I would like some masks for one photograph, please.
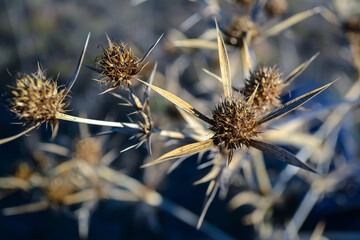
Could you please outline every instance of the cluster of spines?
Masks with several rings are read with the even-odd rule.
[[[14,112],[19,118],[24,120],[31,125],[39,125],[45,122],[49,122],[53,125],[57,123],[56,114],[64,112],[68,104],[63,102],[66,95],[66,89],[59,89],[56,82],[54,82],[48,79],[41,73],[36,73],[32,74],[27,74],[19,75],[19,77],[16,81],[16,85],[9,87],[13,90],[11,92],[12,98],[10,98],[10,111]]]
[[[227,149],[229,150],[241,148],[243,146],[249,146],[249,141],[253,138],[257,136],[259,132],[258,115],[256,109],[254,108],[244,100],[230,99],[225,99],[223,102],[216,106],[212,113],[212,119],[213,123],[209,130],[214,132],[213,140],[216,145],[224,144]]]
[[[102,55],[97,63],[97,68],[100,73],[100,81],[112,85],[112,88],[121,87],[125,87],[130,85],[130,79],[135,75],[141,71],[142,67],[139,58],[135,56],[131,48],[128,49],[126,45],[122,43],[118,44],[110,41],[108,49],[104,49]]]
[[[281,106],[281,101],[280,96],[283,92],[284,88],[286,85],[281,78],[281,75],[275,67],[262,66],[264,67],[259,67],[255,70],[250,72],[250,77],[245,81],[245,86],[242,92],[246,99],[251,97],[254,93],[253,106],[255,107],[261,112],[266,112],[270,111],[275,107]]]

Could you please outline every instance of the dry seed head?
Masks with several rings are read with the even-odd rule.
[[[252,0],[235,0],[235,3],[242,7],[248,7],[256,1]]]
[[[360,15],[352,15],[354,16],[350,16],[343,24],[343,28],[345,32],[350,33],[355,33],[359,34],[360,32]]]
[[[76,144],[75,149],[75,156],[77,159],[81,159],[87,162],[92,165],[94,165],[98,164],[103,154],[102,150],[101,145],[98,141],[92,138],[90,138],[84,141],[80,141]]]
[[[264,7],[266,12],[268,16],[273,17],[275,17],[283,15],[287,10],[287,4],[286,0],[268,0],[265,5]]]
[[[61,174],[54,176],[53,177],[49,179],[49,182],[45,190],[45,192],[48,198],[51,203],[60,204],[64,204],[65,202],[65,198],[70,195],[75,193],[85,187],[85,184],[84,179],[81,178],[79,174],[76,173],[71,171],[68,171]]]
[[[24,180],[28,180],[32,175],[33,174],[32,170],[28,164],[26,163],[20,163],[17,167],[14,174],[14,177],[17,178]]]
[[[212,112],[212,118],[213,124],[209,129],[215,133],[213,137],[215,145],[224,144],[228,150],[240,148],[244,145],[249,147],[249,141],[258,135],[260,127],[257,120],[257,113],[256,109],[244,101],[238,101],[234,99],[226,99],[215,108]]]
[[[109,42],[109,48],[105,49],[100,59],[97,63],[97,67],[101,72],[100,77],[100,81],[105,83],[112,84],[112,88],[123,86],[130,86],[130,79],[135,75],[141,71],[142,67],[139,58],[134,55],[132,49],[127,49],[126,45],[122,43],[120,44]]]
[[[69,195],[73,193],[74,193],[74,189],[73,185],[64,179],[62,178],[55,178],[50,181],[49,186],[46,193],[49,200],[53,203],[59,204],[63,204],[64,202],[64,198]]]
[[[63,113],[68,105],[68,103],[62,103],[66,95],[66,89],[59,90],[57,84],[48,79],[46,79],[44,75],[38,73],[36,74],[27,74],[21,75],[16,81],[16,86],[10,87],[12,96],[9,103],[11,104],[10,111],[14,112],[19,118],[25,120],[32,125],[39,125],[45,122],[49,122],[53,125],[57,123],[56,113]]]
[[[246,98],[249,98],[254,92],[258,85],[258,87],[252,105],[256,108],[261,112],[265,111],[270,111],[273,107],[277,107],[281,106],[281,101],[280,96],[286,84],[284,84],[277,69],[265,66],[263,67],[259,67],[254,71],[250,72],[250,77],[246,81],[243,93]]]
[[[256,24],[251,20],[249,16],[236,16],[234,17],[233,17],[231,25],[228,27],[227,31],[227,35],[228,35],[225,40],[230,44],[234,46],[242,46],[242,40],[244,32],[246,32],[247,39],[248,41],[258,35],[258,29]]]

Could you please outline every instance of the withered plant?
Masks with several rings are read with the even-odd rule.
[[[102,54],[96,64],[96,68],[92,68],[100,74],[98,81],[112,86],[103,92],[102,94],[115,89],[119,87],[130,88],[131,86],[131,78],[136,75],[145,67],[147,63],[145,61],[148,56],[151,52],[156,46],[162,37],[161,35],[158,40],[151,46],[141,59],[134,55],[133,50],[129,48],[123,43],[118,44],[110,40],[111,39],[107,36],[108,43],[108,48],[104,49]]]
[[[305,111],[303,105],[329,87],[333,82],[285,102],[285,98],[291,98],[290,91],[295,90],[289,84],[311,64],[318,53],[289,73],[283,74],[282,66],[298,64],[307,51],[297,45],[304,32],[288,31],[284,34],[285,41],[270,38],[316,14],[320,14],[336,26],[349,42],[349,46],[342,46],[334,51],[351,62],[351,70],[359,72],[359,41],[360,23],[358,15],[343,16],[336,10],[306,3],[306,11],[286,16],[287,8],[293,8],[294,4],[284,0],[242,1],[199,0],[191,3],[201,8],[179,26],[180,31],[165,32],[169,56],[158,59],[151,70],[147,59],[163,35],[139,58],[133,44],[113,41],[106,35],[107,45],[96,59],[93,67],[83,64],[89,38],[87,39],[72,79],[67,86],[60,85],[57,78],[48,77],[39,59],[37,72],[17,74],[13,85],[9,87],[9,109],[27,129],[17,135],[0,140],[0,144],[11,141],[43,125],[50,125],[53,133],[52,142],[33,143],[32,152],[42,156],[34,165],[19,164],[13,174],[0,178],[0,200],[18,191],[27,196],[36,194],[36,202],[32,199],[23,205],[10,205],[2,209],[2,215],[24,214],[50,209],[64,211],[77,219],[80,238],[91,238],[91,223],[100,202],[118,202],[136,210],[125,216],[127,223],[137,230],[145,225],[154,232],[163,234],[163,223],[158,210],[165,212],[214,239],[234,239],[225,232],[205,220],[205,216],[217,193],[222,200],[229,197],[229,210],[252,206],[229,220],[236,226],[251,225],[254,237],[262,239],[294,239],[301,236],[301,229],[312,210],[320,200],[338,192],[350,192],[359,169],[354,141],[350,136],[357,118],[348,119],[358,102],[359,82],[343,81],[345,87],[351,87],[346,96],[346,100]],[[83,65],[94,71],[93,80],[105,86],[90,108],[91,114],[103,107],[109,121],[97,120],[69,115],[71,91]],[[184,160],[198,153],[196,177],[192,171],[190,183],[207,185],[202,211],[198,216],[175,202],[164,190],[185,196],[172,182],[178,172],[173,172]],[[80,123],[80,135],[70,137],[58,131],[60,120]],[[221,24],[213,24],[200,35],[194,25],[215,16]],[[155,98],[150,98],[151,89],[168,100],[165,115],[155,114],[165,106]],[[326,227],[326,219],[317,223],[312,239],[319,239]],[[263,50],[284,57],[268,64],[267,59],[275,56],[263,54]],[[120,123],[114,116],[123,117],[125,111],[129,121]],[[120,107],[109,106],[108,97],[113,97]],[[268,156],[286,163],[274,166],[277,162],[266,161]],[[85,124],[102,126],[101,130],[87,129]],[[207,81],[202,70],[219,81]],[[307,88],[306,83],[299,81],[299,92]],[[188,180],[187,172],[181,172],[180,181]],[[295,206],[287,207],[292,198],[296,198]],[[212,49],[218,52],[195,50],[192,49]],[[215,89],[221,86],[222,91],[219,95]],[[287,114],[300,107],[302,111]],[[143,1],[130,1],[136,6]],[[182,51],[177,48],[194,48]],[[205,64],[210,70],[201,69]],[[351,52],[353,59],[347,59]],[[122,136],[129,137],[123,142]],[[145,146],[147,151],[138,148]],[[72,101],[75,106],[80,102]],[[190,201],[194,203],[195,195]]]
[[[210,125],[209,129],[213,133],[210,139],[200,142],[187,145],[174,150],[164,155],[152,162],[144,166],[148,166],[169,160],[194,154],[208,149],[214,146],[224,144],[229,152],[228,162],[230,163],[234,150],[241,148],[244,146],[249,147],[251,146],[274,156],[279,159],[288,163],[305,169],[311,171],[315,170],[304,164],[290,153],[285,150],[275,146],[256,140],[260,132],[262,125],[291,111],[300,106],[330,86],[332,83],[326,85],[313,91],[303,95],[285,104],[268,114],[261,116],[257,115],[256,108],[252,105],[257,92],[257,88],[247,101],[235,98],[232,91],[228,56],[226,50],[224,42],[218,28],[218,43],[220,64],[224,93],[224,98],[223,102],[217,105],[212,112],[212,118],[209,118],[178,97],[156,86],[141,81],[188,113],[204,121]]]

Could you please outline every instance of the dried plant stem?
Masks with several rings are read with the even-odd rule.
[[[258,151],[252,151],[252,153],[255,157],[255,161],[253,161],[254,167],[256,173],[257,181],[258,179],[259,188],[260,192],[264,195],[266,195],[270,194],[271,190],[271,185],[270,181],[266,168],[264,161],[263,155]]]
[[[38,126],[35,125],[20,133],[11,137],[5,138],[0,140],[0,145],[11,141],[16,139],[24,135],[32,130]]]
[[[121,127],[121,128],[125,127],[129,127],[137,129],[139,129],[139,126],[135,124],[129,123],[124,123],[108,121],[96,120],[78,117],[65,114],[61,113],[57,113],[56,116],[57,119],[61,119],[62,120],[75,122],[88,124],[95,125],[103,126],[116,127]]]
[[[42,201],[40,202],[27,204],[25,205],[14,207],[6,208],[2,210],[3,215],[7,216],[11,215],[15,215],[19,214],[35,212],[45,210],[49,205],[50,204],[46,201]]]

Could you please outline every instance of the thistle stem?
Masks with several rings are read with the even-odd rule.
[[[11,137],[5,138],[0,140],[0,145],[11,141],[16,139],[24,135],[32,130],[38,126],[33,126],[24,131],[18,134]]]
[[[140,129],[138,125],[133,123],[125,123],[108,121],[96,120],[78,117],[65,114],[61,113],[57,113],[56,116],[57,119],[61,119],[62,120],[75,122],[101,126],[118,127],[122,128],[125,127],[129,127],[135,129]]]

